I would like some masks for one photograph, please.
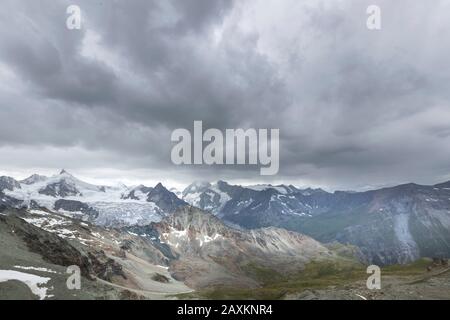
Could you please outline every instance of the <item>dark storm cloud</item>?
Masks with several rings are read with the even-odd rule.
[[[408,181],[431,182],[450,177],[449,124],[450,117],[449,94],[449,44],[442,38],[450,25],[444,14],[450,7],[448,1],[436,1],[433,5],[415,1],[377,1],[382,10],[382,31],[369,31],[365,26],[368,1],[248,1],[244,2],[200,0],[166,1],[5,1],[0,12],[0,152],[9,152],[0,165],[6,167],[15,161],[18,168],[52,166],[60,160],[61,166],[92,170],[100,166],[123,171],[150,168],[154,174],[163,176],[172,170],[183,182],[194,178],[259,181],[258,170],[251,167],[175,168],[170,161],[170,134],[176,127],[192,128],[193,120],[203,120],[205,127],[230,128],[281,128],[281,168],[276,180],[345,188],[355,188]],[[82,8],[83,24],[81,31],[70,31],[65,27],[66,9],[69,4],[77,4]],[[51,148],[51,160],[34,160],[35,147]]]

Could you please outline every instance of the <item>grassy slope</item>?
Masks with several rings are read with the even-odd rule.
[[[232,299],[261,299],[266,300],[281,299],[287,294],[301,292],[305,290],[309,290],[331,288],[342,288],[358,281],[365,281],[369,275],[366,272],[366,267],[347,259],[340,259],[335,262],[324,261],[320,262],[317,261],[307,264],[303,270],[287,275],[276,271],[252,264],[245,265],[245,273],[260,282],[262,287],[254,289],[248,289],[225,286],[218,286],[192,294],[180,296],[177,298]],[[408,265],[395,265],[382,268],[382,276],[393,276],[395,277],[409,279],[413,276],[421,276],[426,275],[426,268],[430,263],[430,259],[422,259]]]
[[[322,288],[330,286],[342,285],[350,281],[358,280],[366,276],[365,269],[362,265],[347,259],[339,259],[335,261],[317,261],[309,263],[301,270],[288,274],[254,264],[250,263],[243,267],[244,273],[259,282],[261,286],[257,288],[248,289],[225,286],[219,286],[198,292],[199,297],[210,299],[279,299],[289,293],[299,292],[311,288]]]

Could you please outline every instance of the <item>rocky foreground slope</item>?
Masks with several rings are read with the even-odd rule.
[[[311,238],[300,234],[276,228],[272,228],[244,231],[234,229],[227,226],[217,217],[196,208],[188,206],[182,208],[159,223],[155,223],[145,227],[131,227],[126,229],[133,233],[150,240],[151,244],[155,246],[165,246],[169,253],[167,257],[171,258],[171,273],[178,279],[197,289],[226,283],[231,286],[258,287],[259,283],[252,276],[251,270],[254,266],[280,272],[298,272],[309,262],[313,260],[322,261],[332,261],[340,259],[334,252]]]
[[[2,245],[0,252],[0,297],[17,296],[18,292],[24,292],[23,284],[33,287],[26,279],[36,277],[34,285],[42,288],[39,298],[119,298],[123,297],[144,298],[163,298],[224,284],[256,289],[261,284],[252,273],[252,268],[266,268],[296,272],[314,259],[320,261],[340,259],[335,253],[309,237],[275,228],[247,232],[235,230],[225,226],[217,217],[190,206],[182,208],[160,222],[147,225],[112,229],[93,225],[44,208],[29,210],[6,209],[0,216],[0,237]],[[83,279],[82,291],[71,291],[66,288],[66,268],[73,265],[79,266]],[[24,297],[34,296],[27,293]],[[21,289],[14,289],[17,284]]]
[[[361,285],[367,276],[364,265],[357,261],[358,249],[337,244],[324,245],[307,236],[277,228],[270,228],[246,231],[231,228],[222,223],[217,217],[193,207],[186,206],[159,222],[146,225],[116,228],[97,226],[45,208],[27,210],[5,209],[0,215],[0,299],[121,299],[238,298],[302,299],[313,298],[354,298],[365,292]],[[79,266],[82,278],[80,290],[70,290],[66,284],[68,278],[67,267],[74,265]],[[403,281],[403,269],[389,271],[393,281]],[[419,275],[431,275],[424,265],[415,271]],[[449,284],[446,277],[438,285],[443,288]],[[379,295],[371,295],[375,298],[384,298]]]

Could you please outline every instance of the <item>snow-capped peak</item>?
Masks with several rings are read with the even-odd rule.
[[[71,174],[70,174],[64,169],[63,168],[60,172],[60,175],[70,175],[71,177]]]
[[[204,181],[195,181],[187,187],[185,188],[184,193],[191,193],[200,192],[210,187],[212,185],[208,182]]]
[[[65,170],[63,168],[60,173],[56,175],[53,176],[46,181],[46,185],[57,183],[64,182],[78,189],[82,192],[83,190],[86,191],[86,190],[91,191],[100,191],[104,190],[104,187],[91,184],[85,182],[77,178]]]
[[[46,176],[36,174],[32,174],[32,175],[25,179],[20,181],[20,183],[24,184],[29,185],[40,182],[44,181],[48,179],[48,177]]]

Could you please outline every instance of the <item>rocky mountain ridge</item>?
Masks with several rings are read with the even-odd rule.
[[[170,191],[159,183],[154,187],[98,186],[85,183],[64,170],[52,177],[34,175],[20,182],[8,177],[0,177],[0,204],[5,207],[46,208],[103,226],[116,227],[147,225],[152,222],[158,222],[178,209],[188,204],[212,213],[228,225],[244,229],[255,229],[269,227],[277,227],[305,234],[323,243],[336,242],[358,246],[368,262],[380,265],[411,262],[422,257],[450,256],[450,182],[429,186],[410,184],[362,192],[337,191],[332,193],[319,189],[301,189],[291,185],[262,185],[246,186],[232,185],[224,181],[194,183],[181,192]]]

